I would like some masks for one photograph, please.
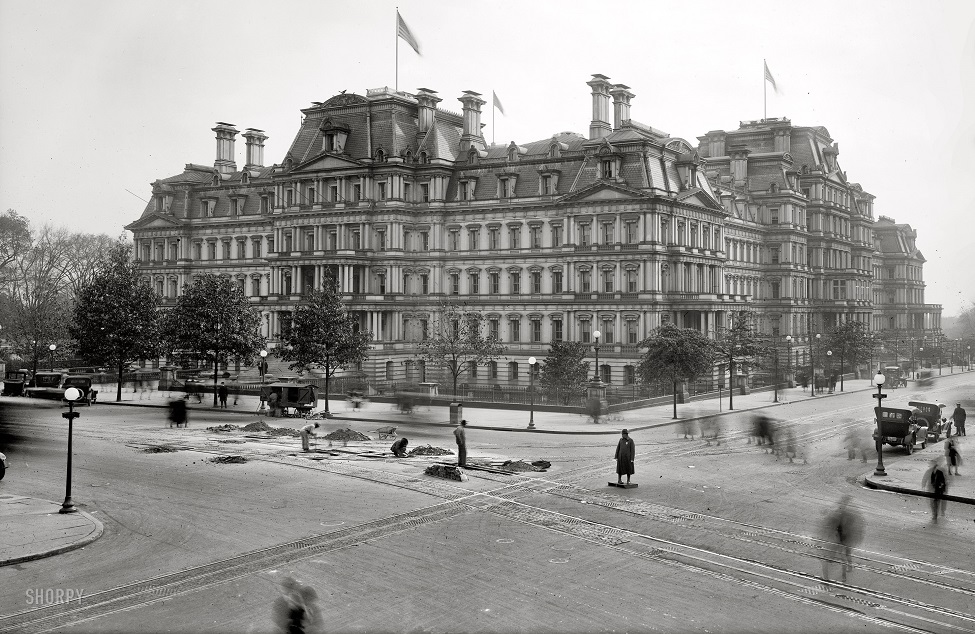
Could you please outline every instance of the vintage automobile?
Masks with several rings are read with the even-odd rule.
[[[943,436],[947,438],[950,434],[951,421],[945,419],[941,413],[946,404],[941,403],[924,401],[909,401],[908,406],[916,409],[915,416],[924,418],[928,427],[927,436],[927,440],[931,442],[939,442]]]
[[[888,366],[883,368],[883,373],[886,378],[885,387],[892,389],[896,389],[898,387],[907,387],[907,379],[902,369],[897,366]]]
[[[7,459],[5,455],[0,451],[0,480],[2,480],[5,474],[7,467]]]
[[[65,377],[61,386],[62,390],[62,399],[63,397],[63,391],[70,387],[74,387],[82,392],[82,396],[78,400],[79,403],[84,402],[89,406],[96,401],[98,391],[94,389],[91,376],[75,375],[69,375]]]
[[[277,395],[275,406],[285,416],[303,417],[308,415],[317,405],[317,396],[315,384],[293,383],[285,383],[280,382],[262,385],[261,390],[261,407],[266,403],[270,404],[272,393]],[[272,412],[273,416],[277,412]]]
[[[64,372],[37,372],[29,383],[25,390],[25,396],[32,398],[59,399],[63,397],[63,389],[60,387],[65,376]]]
[[[908,454],[913,454],[915,444],[920,443],[923,450],[926,446],[927,438],[926,420],[922,417],[914,417],[912,410],[899,408],[883,407],[875,407],[875,412],[877,427],[874,431],[873,437],[875,441],[880,440],[882,444],[888,444],[894,446],[904,446]]]
[[[5,396],[23,396],[25,387],[29,380],[29,371],[25,369],[10,371],[6,372],[4,377],[2,395]]]

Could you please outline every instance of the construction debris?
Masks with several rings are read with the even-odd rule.
[[[271,427],[273,428],[269,428],[268,433],[271,436],[285,436],[296,437],[300,436],[300,431],[296,429],[292,428],[285,427],[275,428]]]
[[[546,470],[551,467],[551,462],[544,460],[536,460],[531,463],[532,465],[541,469]]]
[[[425,474],[437,477],[459,481],[468,481],[468,476],[456,466],[435,464],[428,466],[425,470]]]
[[[357,441],[366,441],[371,440],[370,437],[347,428],[334,431],[324,436],[323,438],[329,440],[337,440],[348,441],[352,440]]]
[[[455,452],[438,447],[434,447],[430,445],[423,446],[419,446],[407,452],[409,456],[430,456],[453,455]]]
[[[246,462],[247,460],[244,456],[236,455],[231,455],[229,456],[220,456],[212,458],[211,461],[215,463],[222,464],[241,464]]]
[[[228,432],[241,430],[239,426],[231,424],[222,424],[222,425],[207,427],[207,431],[216,432]]]
[[[175,447],[166,445],[153,445],[155,446],[150,446],[143,449],[143,452],[148,453],[168,453],[180,451],[180,448]]]
[[[509,460],[502,463],[500,468],[503,470],[520,472],[533,471],[544,471],[545,469],[520,460],[514,461]]]
[[[272,429],[266,422],[262,421],[259,421],[248,424],[241,428],[243,431],[252,432],[268,432]]]

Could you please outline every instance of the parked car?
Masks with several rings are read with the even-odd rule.
[[[2,394],[4,396],[23,396],[25,387],[29,381],[30,373],[25,369],[11,371],[5,372],[4,383]]]
[[[928,426],[927,435],[927,440],[934,443],[939,442],[942,436],[946,437],[949,435],[951,422],[942,416],[942,411],[945,406],[943,403],[920,401],[910,401],[907,405],[916,409],[915,416],[923,418]]]
[[[0,480],[2,480],[5,474],[8,465],[6,456],[0,451]]]
[[[82,392],[82,396],[78,400],[79,403],[83,402],[90,406],[97,398],[97,390],[93,389],[92,378],[89,376],[70,375],[65,377],[61,386],[62,390],[62,399],[64,390],[70,387],[74,387]]]
[[[65,374],[61,372],[37,372],[29,383],[25,390],[25,396],[33,398],[58,399],[63,398],[63,390],[61,387]]]
[[[927,431],[926,420],[922,417],[915,416],[911,410],[899,408],[881,407],[875,407],[876,419],[878,424],[873,435],[874,441],[879,440],[884,444],[895,446],[904,446],[908,454],[913,454],[915,444],[920,443],[923,450],[926,446],[927,438]]]

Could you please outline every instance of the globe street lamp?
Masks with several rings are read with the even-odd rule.
[[[792,363],[792,340],[793,340],[791,335],[787,335],[785,338],[787,343],[787,366],[786,371],[787,377],[792,375],[792,371],[791,367]],[[795,383],[789,383],[787,387],[793,387]]]
[[[81,397],[82,393],[80,390],[74,387],[68,387],[64,393],[64,398],[68,403],[69,411],[61,415],[68,420],[69,424],[67,458],[66,495],[59,513],[63,514],[74,513],[78,511],[71,499],[72,467],[72,450],[73,420],[81,415],[79,412],[74,412],[73,407],[74,403]]]
[[[593,332],[594,343],[595,357],[595,374],[594,379],[597,383],[601,381],[599,367],[598,359],[599,345],[600,331],[597,330]]]
[[[56,344],[51,344],[49,345],[50,357],[50,368],[53,373],[54,368],[53,367],[53,354],[57,347]]]
[[[268,351],[262,349],[259,353],[261,359],[259,363],[259,371],[261,379],[260,403],[259,410],[262,414],[266,409],[263,390],[267,368],[266,358],[268,355]]]
[[[811,388],[811,395],[815,396],[816,385],[815,364],[814,360],[815,344],[818,343],[821,338],[821,334],[816,334],[814,343],[811,339],[810,346],[810,366]]]
[[[533,386],[536,360],[533,356],[528,359],[529,368],[530,384],[529,390],[530,396],[530,419],[528,429],[535,429],[533,420],[534,408],[534,388]]]
[[[828,393],[833,393],[833,388],[831,379],[826,379],[826,372],[832,368],[831,363],[832,351],[828,349],[826,353],[827,359],[826,367],[824,367],[824,378],[828,381],[829,388],[828,389]]]
[[[874,378],[874,381],[877,387],[877,394],[874,396],[878,402],[876,413],[877,428],[875,433],[877,457],[878,460],[874,475],[879,476],[887,476],[883,463],[882,456],[883,437],[881,427],[880,408],[882,405],[882,401],[887,395],[882,393],[882,387],[885,381],[885,376],[878,371]]]

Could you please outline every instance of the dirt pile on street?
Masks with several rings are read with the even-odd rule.
[[[371,439],[365,435],[347,428],[343,430],[342,429],[334,431],[324,436],[324,438],[328,440],[357,441],[367,441]]]
[[[222,464],[241,464],[246,462],[247,460],[244,456],[234,455],[228,456],[220,456],[212,458],[211,461],[215,463]]]
[[[283,427],[276,428],[272,427],[268,429],[269,435],[274,436],[283,436],[296,437],[300,436],[299,430],[293,428]]]
[[[423,446],[419,446],[407,452],[409,456],[429,456],[454,455],[452,451],[438,447],[434,447],[430,445]]]
[[[437,477],[459,481],[467,481],[468,477],[457,466],[434,464],[436,465],[431,465],[425,469],[425,474]]]
[[[544,471],[544,469],[535,465],[520,460],[514,461],[509,460],[503,463],[500,468],[503,470],[517,472],[540,471]]]
[[[213,432],[224,432],[237,431],[241,428],[239,426],[231,424],[222,424],[222,425],[207,427],[206,430]]]
[[[243,431],[252,432],[267,432],[272,429],[266,422],[262,421],[259,421],[248,424],[241,428]]]
[[[180,450],[180,448],[170,446],[166,445],[155,445],[143,449],[143,452],[148,453],[167,453],[176,452]]]

